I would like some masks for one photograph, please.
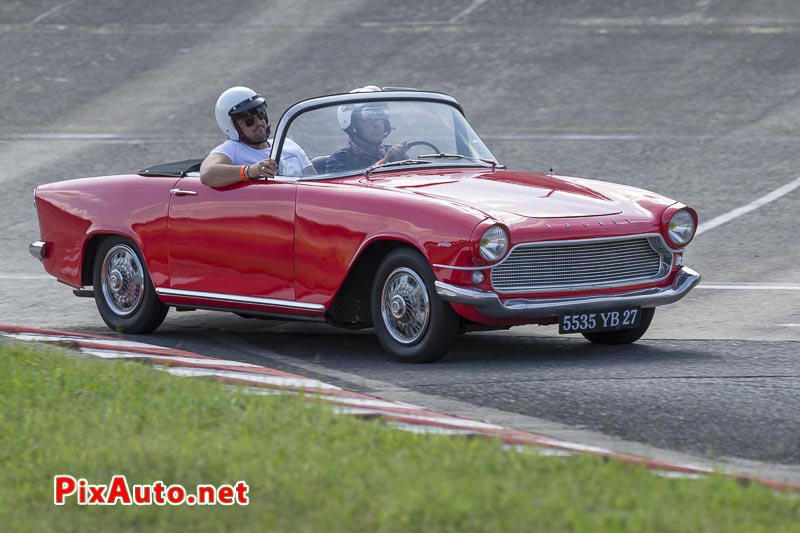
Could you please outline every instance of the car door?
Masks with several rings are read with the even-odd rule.
[[[181,292],[214,294],[214,300],[235,302],[247,297],[267,298],[291,301],[295,299],[294,284],[294,229],[297,182],[275,180],[246,182],[218,189],[203,185],[197,177],[184,177],[171,190],[168,227],[168,253],[170,288]]]

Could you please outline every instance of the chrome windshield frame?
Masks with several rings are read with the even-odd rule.
[[[273,141],[272,159],[279,161],[288,130],[295,119],[306,112],[325,107],[341,105],[349,103],[414,101],[439,103],[448,105],[455,109],[469,126],[474,134],[480,138],[467,120],[462,107],[456,99],[446,94],[434,92],[409,90],[384,90],[379,92],[337,94],[312,98],[298,102],[288,108],[282,115],[275,130]],[[363,171],[329,174],[322,176],[277,176],[280,180],[293,181],[318,180],[334,179],[356,174],[364,174]],[[430,164],[423,166],[427,168],[444,166],[451,167],[472,167],[472,165],[450,163],[446,165]],[[495,168],[506,168],[498,162]],[[405,169],[414,168],[421,165],[414,165]]]

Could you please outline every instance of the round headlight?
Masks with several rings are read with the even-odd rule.
[[[479,248],[481,256],[488,261],[493,262],[502,258],[505,254],[508,248],[509,239],[506,231],[500,225],[495,225],[486,230],[480,240]]]
[[[668,235],[671,241],[676,244],[681,246],[686,244],[691,240],[695,233],[696,228],[694,219],[690,212],[686,210],[680,210],[673,215],[668,224]]]

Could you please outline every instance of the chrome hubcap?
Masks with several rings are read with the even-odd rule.
[[[118,291],[122,283],[122,274],[116,270],[111,272],[109,276],[109,284],[113,292],[114,291]]]
[[[129,246],[122,244],[117,244],[106,254],[101,271],[102,293],[105,301],[111,310],[116,314],[123,317],[132,314],[140,305],[144,295],[144,270],[138,256]]]
[[[400,296],[393,296],[390,306],[390,310],[392,315],[395,319],[401,318],[406,311],[406,304],[404,299]]]
[[[383,322],[391,336],[397,341],[403,344],[411,344],[418,341],[426,331],[430,318],[430,301],[423,281],[415,271],[402,266],[391,273],[384,284],[381,296],[381,310]]]

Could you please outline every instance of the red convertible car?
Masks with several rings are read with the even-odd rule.
[[[382,347],[402,362],[432,362],[444,356],[459,331],[501,329],[524,324],[555,324],[561,333],[577,333],[598,344],[634,343],[649,327],[656,307],[678,301],[699,282],[700,275],[682,264],[684,250],[694,236],[698,218],[693,208],[657,194],[629,186],[560,175],[509,170],[500,164],[466,121],[460,103],[445,94],[403,89],[326,96],[299,102],[284,113],[275,132],[273,157],[280,165],[275,180],[245,181],[218,190],[200,183],[197,160],[161,165],[133,174],[68,180],[39,186],[35,192],[41,238],[28,248],[50,273],[80,296],[94,296],[101,317],[113,331],[144,334],[158,328],[170,308],[230,311],[244,316],[321,321],[349,328],[373,327]],[[341,166],[348,144],[347,119],[353,115],[382,121],[385,146],[401,144],[405,152],[399,159]],[[296,163],[280,154],[286,145],[303,149],[318,174],[299,177]]]

